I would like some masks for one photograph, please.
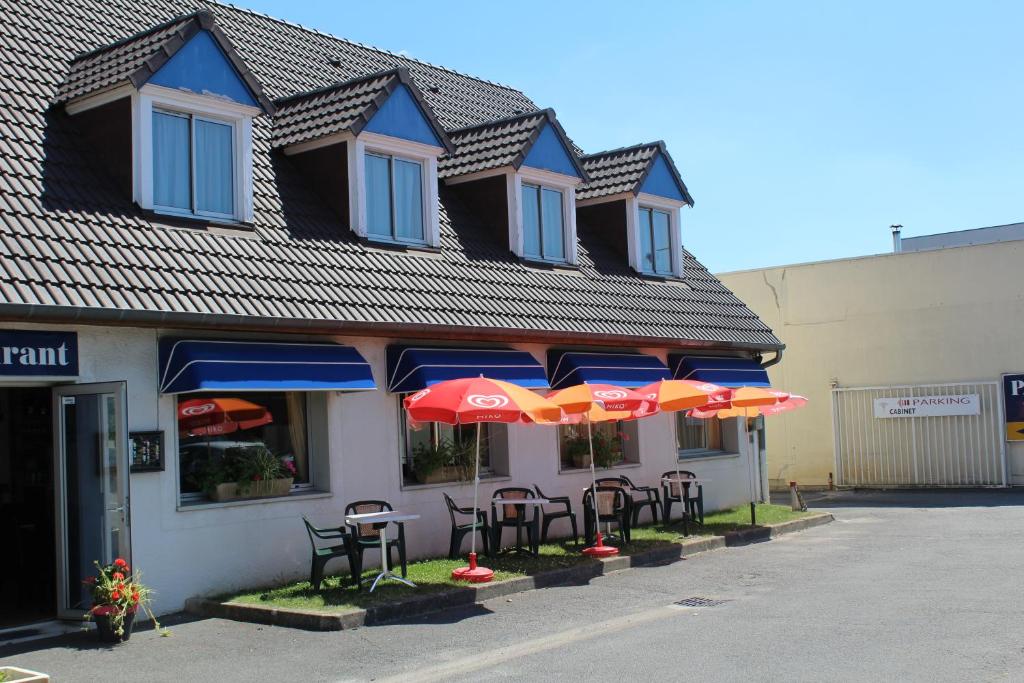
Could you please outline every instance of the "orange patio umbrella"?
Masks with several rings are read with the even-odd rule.
[[[518,385],[481,376],[476,378],[455,379],[437,383],[406,398],[404,404],[409,417],[416,422],[440,422],[448,424],[477,424],[474,490],[474,520],[477,520],[480,452],[480,422],[512,423],[522,420],[524,416],[536,421],[558,422],[563,413],[559,406]],[[454,579],[485,583],[493,578],[493,570],[478,565],[475,549],[476,533],[472,533],[469,566],[455,569],[451,574]]]

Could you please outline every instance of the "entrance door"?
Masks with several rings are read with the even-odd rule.
[[[90,593],[83,580],[95,574],[94,560],[104,564],[118,557],[129,559],[128,474],[124,383],[63,385],[54,389],[54,406],[56,445],[55,471],[57,476],[56,505],[58,560],[58,612],[60,617],[77,617],[90,606]]]

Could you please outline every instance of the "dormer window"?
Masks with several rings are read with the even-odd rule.
[[[642,275],[683,278],[683,252],[680,212],[684,206],[692,206],[693,201],[662,141],[585,156],[582,161],[592,181],[580,188],[577,198],[581,221],[603,233],[605,239],[625,256],[633,269]]]
[[[450,133],[457,152],[442,159],[439,165],[441,175],[449,185],[458,185],[466,198],[483,211],[491,224],[507,223],[509,250],[525,261],[552,264],[575,264],[577,260],[575,189],[588,178],[572,146],[551,110],[546,109],[460,129]],[[505,207],[498,208],[495,183],[504,180]]]
[[[668,275],[673,274],[671,226],[671,216],[670,212],[640,205],[638,225],[641,265],[643,271],[651,274]]]
[[[235,180],[238,175],[235,150],[236,127],[232,121],[218,120],[189,113],[154,108],[152,115],[152,167],[153,206],[155,210],[173,213],[231,219],[237,218]]]
[[[310,183],[326,197],[345,226],[369,243],[437,247],[440,242],[437,158],[452,149],[449,139],[405,67],[368,75],[280,100],[272,144],[294,159],[298,167],[308,169]]]
[[[423,192],[423,166],[420,161],[371,152],[366,152],[365,157],[365,170],[367,229],[368,236],[398,242],[425,243]]]
[[[128,120],[113,125],[131,126],[131,189],[133,199],[141,208],[176,216],[231,222],[249,222],[253,216],[251,130],[253,117],[275,110],[208,10],[202,10],[158,26],[127,39],[76,57],[59,96],[71,116],[94,109],[93,120],[101,120],[105,111]],[[124,169],[113,169],[119,176]]]
[[[566,238],[563,218],[565,202],[562,190],[538,185],[522,183],[521,196],[523,231],[523,256],[527,258],[555,262],[564,262],[566,258]]]

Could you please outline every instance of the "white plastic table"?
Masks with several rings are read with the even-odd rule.
[[[419,519],[421,515],[404,513],[397,511],[384,511],[370,513],[352,514],[345,517],[346,524],[358,525],[363,524],[370,524],[379,525],[379,533],[381,548],[381,566],[382,570],[375,579],[369,592],[373,592],[380,581],[387,579],[395,580],[411,587],[417,587],[413,582],[390,571],[388,565],[388,549],[386,533],[387,523],[392,522],[396,523]]]

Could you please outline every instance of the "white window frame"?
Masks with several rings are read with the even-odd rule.
[[[661,276],[674,275],[674,251],[672,245],[672,212],[640,203],[637,208],[638,213],[637,236],[637,245],[641,251],[638,255],[640,264],[644,266],[643,272],[650,275]],[[656,240],[654,233],[654,215],[659,213],[665,215],[668,221],[670,245],[669,243],[670,261],[668,271],[657,271],[657,251],[655,247]],[[643,238],[643,231],[650,231],[651,255],[651,269],[646,268],[647,263],[646,254],[642,252]],[[645,222],[642,217],[644,212],[650,212],[651,221]]]
[[[686,203],[643,193],[639,193],[636,197],[626,197],[627,247],[630,266],[639,274],[664,277],[683,278],[683,253],[680,216],[682,207]],[[669,213],[671,261],[671,273],[656,273],[644,268],[640,237],[640,217],[639,212],[641,207]]]
[[[437,167],[437,158],[446,151],[440,147],[368,132],[364,132],[353,138],[349,135],[344,139],[348,151],[349,211],[351,227],[357,235],[372,242],[410,246],[440,247],[440,239]],[[389,239],[368,233],[365,158],[367,153],[393,157],[421,164],[421,173],[424,228],[424,240]]]
[[[576,218],[575,188],[581,183],[580,178],[528,167],[522,167],[517,171],[510,170],[506,172],[506,180],[510,250],[524,260],[544,263],[574,265],[578,264],[578,248]],[[547,259],[525,254],[524,247],[524,232],[522,202],[522,184],[538,186],[544,189],[559,191],[562,195],[564,259]]]
[[[375,241],[391,242],[400,244],[421,245],[428,244],[427,233],[428,214],[424,178],[427,174],[426,166],[423,160],[409,157],[405,155],[394,154],[374,149],[366,149],[364,152],[365,156],[372,156],[389,160],[389,179],[391,223],[391,233],[388,237],[378,234],[369,232],[367,222],[367,239]],[[421,184],[421,214],[423,239],[398,237],[395,210],[396,206],[395,197],[395,161],[402,161],[416,165],[420,168]]]
[[[148,84],[131,94],[132,112],[133,181],[133,199],[142,208],[173,216],[205,219],[224,222],[251,222],[253,217],[252,118],[263,112],[258,108]],[[228,124],[233,127],[233,190],[234,206],[232,215],[205,212],[183,211],[179,208],[155,206],[154,198],[152,120],[154,110]]]

